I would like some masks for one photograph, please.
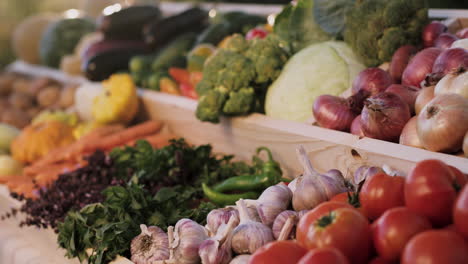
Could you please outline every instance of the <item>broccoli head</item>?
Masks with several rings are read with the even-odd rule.
[[[223,48],[219,49],[206,60],[203,70],[203,78],[196,87],[197,93],[201,96],[199,102],[196,114],[197,118],[203,121],[214,122],[219,122],[219,115],[245,115],[257,109],[256,105],[263,105],[264,95],[268,86],[278,77],[283,66],[286,62],[289,56],[283,49],[277,37],[269,36],[264,39],[245,40],[243,36],[238,34],[234,34],[223,44]]]
[[[353,8],[351,8],[346,16],[346,27],[344,33],[344,39],[353,49],[356,53],[360,55],[367,66],[376,66],[384,62],[390,61],[393,54],[400,46],[407,44],[417,45],[420,41],[421,30],[428,21],[427,10],[424,0],[368,0],[364,1],[357,1]]]

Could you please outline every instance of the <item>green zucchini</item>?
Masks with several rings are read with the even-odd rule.
[[[180,36],[171,42],[163,49],[159,52],[153,61],[151,67],[153,71],[158,72],[164,70],[166,70],[171,67],[186,67],[186,56],[192,47],[195,42],[196,38],[196,33],[187,33]]]

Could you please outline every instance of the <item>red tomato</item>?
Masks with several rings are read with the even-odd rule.
[[[320,218],[313,222],[306,228],[302,225],[300,229],[301,236],[305,238],[301,241],[297,240],[299,244],[308,249],[322,248],[327,247],[333,247],[341,251],[348,259],[351,263],[356,264],[366,263],[369,258],[371,247],[371,234],[368,220],[360,213],[356,210],[352,208],[341,207],[329,212],[324,212]]]
[[[355,208],[365,216],[367,217],[367,215],[365,211],[361,205],[359,198],[359,195],[353,192],[345,192],[336,195],[330,199],[330,201],[334,201],[347,203],[351,205]]]
[[[383,214],[386,210],[400,206],[404,206],[404,202],[403,189],[405,181],[403,177],[395,176],[391,176],[384,173],[379,173],[372,176],[366,180],[361,190],[359,197],[361,204],[369,219],[374,220]]]
[[[326,214],[328,214],[332,211],[339,208],[348,208],[352,209],[352,206],[344,202],[328,201],[329,202],[324,202],[320,204],[316,207],[308,212],[303,216],[300,219],[296,228],[296,239],[298,243],[304,246],[308,240],[307,233],[311,225],[312,225],[321,217]]]
[[[301,259],[297,264],[325,264],[323,263],[330,264],[349,264],[349,262],[345,256],[338,250],[334,248],[318,248],[310,251],[302,258]]]
[[[373,241],[378,254],[385,259],[390,260],[398,260],[400,257],[407,242],[414,236],[419,233],[432,228],[431,224],[428,219],[413,212],[405,207],[396,207],[398,208],[393,208],[387,211],[372,224]]]
[[[297,263],[308,251],[297,243],[293,241],[275,241],[265,245],[257,250],[252,256],[249,261],[249,264],[282,264]]]
[[[373,259],[367,264],[394,264],[398,263],[398,262],[387,260],[383,258],[379,257],[377,257]]]
[[[190,74],[187,69],[172,67],[170,68],[169,69],[169,75],[179,84],[190,84]]]
[[[195,90],[193,86],[190,84],[185,83],[181,83],[179,86],[181,93],[183,96],[194,99],[198,99],[198,95]]]
[[[456,200],[454,208],[453,213],[454,224],[457,231],[466,239],[468,239],[468,185],[465,185],[465,186],[459,195],[457,200]]]
[[[461,236],[452,231],[444,230],[431,230],[420,233],[411,239],[404,249],[400,264],[468,264],[468,245]]]
[[[194,87],[196,87],[199,82],[203,79],[203,73],[201,72],[197,72],[193,71],[195,72],[190,72],[190,84]]]
[[[434,226],[440,227],[448,225],[452,222],[452,210],[457,194],[457,189],[465,185],[466,181],[458,176],[456,171],[448,166],[444,163],[438,160],[425,160],[420,162],[415,166],[406,179],[404,190],[405,201],[408,208],[428,218]]]
[[[255,39],[253,38],[258,38],[262,39],[266,37],[268,35],[268,31],[262,28],[258,27],[256,28],[254,28],[247,32],[246,37],[244,37],[248,40]]]

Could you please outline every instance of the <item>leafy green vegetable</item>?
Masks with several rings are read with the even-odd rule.
[[[341,41],[329,41],[312,45],[295,54],[287,63],[278,79],[269,87],[265,103],[266,115],[276,118],[295,121],[304,122],[311,117],[312,113],[311,109],[315,98],[323,94],[339,95],[351,86],[352,82],[357,75],[364,67],[356,56],[347,44]]]
[[[313,12],[316,23],[326,32],[331,35],[342,39],[342,34],[345,27],[345,16],[349,9],[353,7],[355,0],[315,0],[313,8]]]
[[[331,36],[322,30],[319,25],[315,22],[313,9],[314,5],[314,0],[298,0],[296,4],[292,3],[286,6],[282,11],[275,19],[274,32],[286,42],[290,48],[292,53],[295,53],[311,44],[326,41],[331,39]]]

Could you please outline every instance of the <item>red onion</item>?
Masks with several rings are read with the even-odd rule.
[[[356,115],[350,108],[345,98],[329,95],[320,95],[315,101],[313,107],[313,113],[316,120],[318,124],[322,127],[331,129],[344,131],[349,130],[352,122]]]
[[[403,128],[411,116],[408,104],[402,100],[399,96],[392,93],[384,92],[366,99],[364,108],[361,115],[362,129],[365,136],[373,138],[391,141],[397,141]]]
[[[361,90],[368,91],[372,95],[374,95],[384,91],[387,87],[393,83],[392,78],[389,73],[379,68],[369,68],[360,72],[353,82],[352,87],[352,93],[355,94]]]
[[[426,77],[426,75],[432,72],[432,68],[435,61],[439,55],[443,51],[438,48],[426,48],[418,53],[413,57],[404,71],[402,77],[402,84],[412,86],[421,87],[421,83]]]
[[[419,93],[416,99],[415,104],[415,111],[416,115],[418,115],[426,104],[434,98],[434,94],[435,86],[432,86],[428,87],[424,87]]]
[[[468,130],[468,99],[456,94],[442,94],[437,96],[424,107],[418,117],[417,128],[418,135],[423,146],[427,149],[432,151],[455,152],[461,149],[462,147],[464,137]]]
[[[442,23],[438,21],[434,21],[425,26],[425,27],[422,32],[422,38],[424,46],[425,48],[434,46],[434,42],[438,37],[441,33],[447,32],[448,29],[447,26]]]
[[[464,28],[456,32],[456,36],[461,39],[468,38],[468,27],[467,27],[465,28]]]
[[[452,48],[442,51],[435,61],[432,70],[433,73],[437,73],[441,72],[445,75],[452,71],[461,67],[468,68],[468,51],[462,48]]]
[[[387,92],[395,94],[400,96],[408,105],[412,114],[415,112],[415,102],[418,95],[421,89],[418,88],[413,86],[408,86],[397,84],[393,84],[387,88],[385,92]]]
[[[391,63],[390,65],[389,72],[395,83],[400,83],[403,72],[408,64],[410,60],[417,52],[417,48],[411,45],[405,45],[403,46],[402,46],[397,50],[396,51],[392,57]]]
[[[364,136],[364,134],[362,130],[362,126],[361,115],[358,115],[353,121],[351,125],[350,131],[353,135],[362,136],[360,137]]]
[[[399,143],[403,145],[415,147],[419,148],[423,148],[422,144],[417,133],[417,116],[413,116],[407,123],[403,129],[401,134],[400,136]]]
[[[449,33],[443,33],[439,35],[439,36],[434,42],[434,47],[440,48],[445,50],[446,49],[450,48],[453,42],[459,39],[454,35]]]

